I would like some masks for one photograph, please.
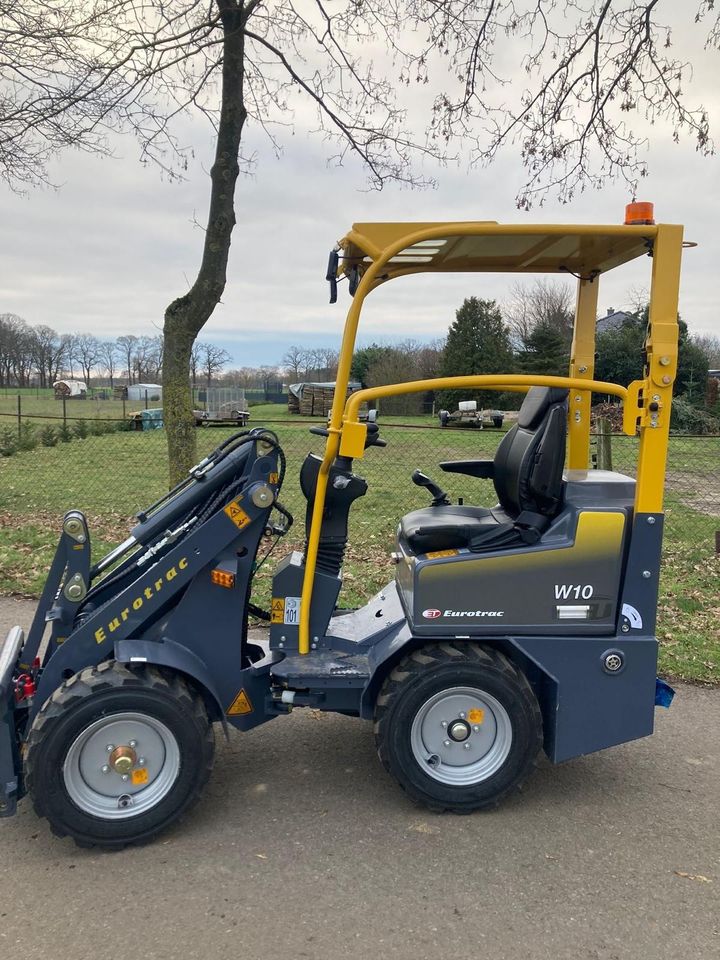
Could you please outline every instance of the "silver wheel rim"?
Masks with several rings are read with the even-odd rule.
[[[70,799],[83,812],[104,820],[118,820],[139,816],[157,805],[169,792],[177,780],[181,764],[179,747],[176,739],[167,726],[150,715],[134,712],[110,714],[96,721],[85,729],[70,746],[63,765],[63,780]],[[131,748],[137,758],[129,772],[123,776],[109,765],[113,753],[109,748]]]
[[[452,687],[437,693],[422,705],[414,718],[410,735],[413,756],[427,775],[442,783],[453,786],[471,786],[485,781],[498,771],[508,757],[512,744],[512,724],[506,709],[495,697],[480,689],[471,687]]]

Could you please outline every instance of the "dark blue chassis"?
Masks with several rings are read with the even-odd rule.
[[[290,711],[292,703],[370,718],[383,678],[405,654],[427,642],[416,637],[393,584],[356,613],[324,617],[327,625],[313,653],[301,658],[292,649],[274,650],[262,658],[246,636],[247,604],[258,546],[272,508],[253,504],[253,489],[276,482],[279,460],[274,449],[262,455],[254,448],[223,469],[229,475],[242,474],[242,484],[235,496],[248,520],[240,526],[222,509],[159,554],[149,566],[108,597],[73,629],[76,607],[58,588],[73,575],[90,577],[90,543],[82,514],[67,515],[82,520],[82,531],[73,538],[64,533],[32,628],[21,651],[22,634],[10,633],[0,657],[0,816],[11,816],[24,792],[20,744],[39,709],[67,677],[107,659],[168,667],[188,677],[202,692],[211,719],[246,730]],[[614,636],[503,636],[475,638],[502,650],[523,669],[535,689],[543,716],[545,749],[551,761],[558,762],[652,733],[656,685],[657,644],[654,635],[662,518],[635,517],[621,600],[640,612],[641,627],[621,615]],[[197,501],[197,484],[205,484],[206,495],[228,479],[209,470],[167,506],[141,521],[132,534],[152,542],[168,525],[167,521],[185,512],[181,496]],[[47,620],[51,625],[50,639],[33,701],[15,706],[13,676],[28,668],[38,651]],[[235,588],[226,589],[211,582],[210,571],[216,567],[235,575]],[[248,713],[232,714],[232,705],[242,690],[252,707]],[[608,652],[619,652],[623,668],[611,674],[604,666]],[[377,628],[380,605],[385,610],[382,628]]]

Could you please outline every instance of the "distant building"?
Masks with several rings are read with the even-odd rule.
[[[83,381],[67,379],[56,381],[53,385],[54,393],[56,398],[60,399],[64,397],[67,399],[76,398],[85,398],[87,394],[87,384]]]
[[[126,399],[132,401],[145,401],[146,397],[148,401],[158,401],[162,400],[162,386],[150,383],[138,383],[127,386]]]
[[[611,307],[607,309],[606,315],[599,318],[596,323],[596,332],[599,334],[620,329],[631,315],[624,311],[617,311]]]

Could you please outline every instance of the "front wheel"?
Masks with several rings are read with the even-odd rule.
[[[196,801],[211,772],[214,752],[214,734],[201,697],[176,675],[165,675],[150,666],[136,672],[110,660],[96,667],[87,668],[61,686],[38,713],[28,739],[25,770],[28,788],[38,814],[48,819],[55,835],[70,835],[82,846],[118,847],[147,841],[179,818]]]
[[[412,799],[436,811],[450,810],[464,812],[495,807],[510,791],[519,786],[530,772],[542,744],[542,720],[537,700],[525,676],[501,652],[469,643],[448,642],[424,647],[412,653],[389,674],[376,703],[375,720],[376,743],[381,761]]]

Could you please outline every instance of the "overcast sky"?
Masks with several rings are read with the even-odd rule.
[[[348,300],[344,286],[337,304],[330,307],[324,277],[328,251],[356,220],[495,220],[507,222],[622,222],[628,189],[619,184],[582,194],[570,207],[551,201],[529,213],[517,212],[514,200],[524,173],[511,149],[488,169],[467,171],[464,167],[434,170],[438,189],[419,192],[389,186],[380,193],[366,191],[362,169],[351,161],[342,169],[326,165],[326,147],[298,124],[281,157],[276,159],[258,132],[250,130],[244,152],[257,149],[259,161],[254,176],[240,179],[237,194],[237,227],[233,238],[226,294],[201,336],[227,347],[236,366],[278,362],[289,344],[337,345]],[[187,289],[198,263],[202,235],[192,218],[204,219],[212,145],[206,128],[198,121],[185,131],[195,144],[197,159],[184,183],[167,183],[154,168],[141,166],[133,138],[117,138],[113,160],[66,152],[49,171],[59,190],[38,189],[21,198],[0,187],[1,256],[0,311],[16,313],[32,323],[47,323],[62,332],[90,331],[102,336],[161,332],[164,307]],[[703,159],[690,144],[674,145],[668,129],[656,128],[647,157],[651,169],[638,198],[654,201],[657,221],[686,224],[685,236],[700,246],[685,253],[680,311],[693,331],[718,334],[718,218],[720,214],[720,181],[717,158]],[[463,297],[473,295],[503,300],[514,277],[458,275],[409,277],[385,286],[367,301],[361,340],[410,338],[429,339],[444,335]],[[600,310],[627,305],[631,290],[649,286],[650,262],[644,258],[601,279]],[[699,62],[687,93],[702,101],[719,124],[718,53],[707,53]]]

